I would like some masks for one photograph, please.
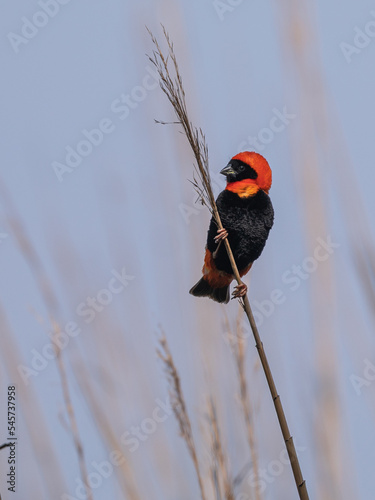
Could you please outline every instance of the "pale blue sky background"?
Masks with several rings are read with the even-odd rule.
[[[30,20],[41,7],[37,1],[3,2],[0,19],[2,73],[1,84],[1,184],[6,187],[43,264],[59,302],[59,322],[76,321],[83,331],[64,351],[76,413],[88,463],[108,458],[69,364],[80,353],[91,372],[89,379],[101,396],[118,436],[151,414],[157,398],[165,400],[166,390],[161,367],[154,354],[156,328],[161,323],[168,336],[182,378],[195,429],[199,433],[205,394],[205,376],[212,368],[215,388],[223,390],[223,425],[236,474],[248,457],[231,421],[233,389],[228,380],[235,370],[221,333],[222,313],[218,305],[193,299],[186,293],[200,275],[209,214],[195,207],[191,183],[193,159],[183,137],[171,126],[155,125],[154,119],[173,120],[169,104],[150,78],[146,80],[151,90],[140,90],[152,66],[144,54],[153,50],[144,25],[160,36],[160,21],[165,25],[174,41],[186,88],[191,119],[206,132],[212,172],[218,172],[245,141],[269,125],[276,109],[296,116],[262,151],[273,169],[274,183],[270,194],[276,211],[275,225],[264,253],[252,272],[250,298],[257,302],[267,299],[273,289],[280,288],[287,298],[260,327],[295,439],[305,449],[299,454],[313,500],[316,496],[317,472],[313,429],[314,409],[311,394],[322,389],[316,386],[310,278],[294,293],[282,280],[283,273],[312,254],[306,246],[302,196],[293,166],[293,141],[303,126],[294,76],[281,42],[279,8],[275,1],[246,0],[219,16],[212,0],[171,1],[70,0],[16,53],[9,39],[10,32],[20,35],[25,16]],[[343,491],[339,499],[372,500],[374,493],[374,386],[370,384],[359,397],[350,382],[350,375],[362,375],[365,359],[375,362],[372,316],[354,268],[337,191],[338,175],[348,175],[335,169],[321,179],[330,197],[327,219],[331,238],[341,245],[329,260],[334,268],[337,288],[335,326],[339,384],[346,441],[342,445],[351,461],[353,497]],[[313,23],[316,29],[322,72],[336,129],[348,148],[332,155],[348,157],[354,167],[350,175],[359,187],[368,221],[373,221],[374,197],[375,35],[348,64],[340,48],[341,42],[353,43],[356,25],[361,28],[375,18],[371,1],[317,1]],[[29,268],[21,254],[6,215],[10,206],[3,202],[0,214],[0,238],[1,302],[19,350],[19,362],[31,366],[33,348],[40,351],[46,343],[46,329],[39,321],[48,315]],[[196,477],[171,417],[131,457],[145,499],[197,499]],[[54,443],[53,453],[61,469],[61,479],[54,484],[56,500],[65,492],[73,495],[79,474],[74,447],[62,421],[64,408],[57,368],[52,361],[30,383],[44,413],[45,423]],[[50,499],[39,469],[50,466],[48,454],[35,460],[24,417],[19,418],[18,493],[11,498]],[[283,447],[261,372],[251,386],[261,405],[258,416],[260,460],[263,467],[278,457]],[[77,305],[107,286],[113,271],[123,270],[134,278],[95,320],[95,329],[76,314]],[[105,118],[111,121],[111,130],[80,165],[59,182],[52,165],[65,162],[66,146],[76,148],[87,130],[95,129]],[[154,463],[163,459],[165,442],[174,452],[187,480],[183,493],[172,464],[166,463],[163,482]],[[284,498],[294,498],[294,487],[289,469],[267,486],[265,499],[276,499],[278,491],[286,492]],[[94,491],[94,499],[123,498],[112,476]],[[133,96],[128,114],[122,116],[117,105],[123,94]],[[2,402],[8,382],[13,382],[5,363],[0,373]],[[187,222],[181,211],[189,207],[193,210]],[[250,341],[250,369],[256,358]],[[232,320],[237,313],[233,302],[228,308]],[[346,199],[347,207],[358,203],[355,196]],[[203,367],[209,354],[212,366]],[[1,476],[1,494],[7,497]],[[374,237],[373,225],[365,230]],[[111,391],[103,381],[109,376]],[[225,184],[214,184],[217,193]]]

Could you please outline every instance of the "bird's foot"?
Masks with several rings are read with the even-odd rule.
[[[247,285],[243,283],[238,285],[234,288],[234,289],[232,293],[232,299],[244,297],[247,293]]]
[[[228,233],[226,229],[222,228],[217,231],[217,234],[214,239],[215,243],[218,243],[223,240],[227,238],[228,237]]]

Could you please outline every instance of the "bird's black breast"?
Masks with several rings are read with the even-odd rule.
[[[240,198],[237,194],[224,190],[218,197],[216,202],[223,226],[228,232],[228,238],[237,266],[240,271],[244,269],[251,263],[255,261],[261,254],[264,248],[270,230],[273,224],[274,213],[271,201],[269,197],[264,191],[260,191],[254,196],[246,198]],[[232,269],[230,263],[224,244],[221,244],[220,248],[215,258],[215,263],[218,269],[232,274]],[[213,254],[218,246],[213,239],[217,233],[217,225],[212,217],[208,232],[207,247]]]

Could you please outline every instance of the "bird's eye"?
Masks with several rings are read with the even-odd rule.
[[[240,165],[239,167],[239,171],[241,172],[245,170],[245,166],[244,165]]]

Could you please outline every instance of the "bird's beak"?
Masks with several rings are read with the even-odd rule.
[[[232,166],[230,163],[220,171],[220,174],[227,176],[231,175],[235,175],[236,173],[232,167]]]

